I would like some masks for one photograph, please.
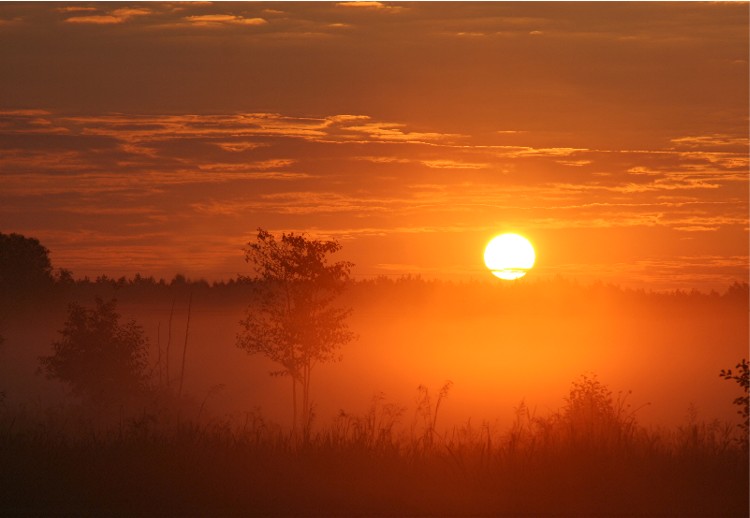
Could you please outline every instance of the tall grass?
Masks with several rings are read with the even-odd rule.
[[[485,423],[442,428],[437,418],[440,402],[446,403],[450,385],[445,385],[433,403],[426,388],[419,388],[414,418],[410,424],[407,409],[386,402],[382,395],[375,396],[368,411],[360,415],[341,412],[330,425],[301,438],[265,420],[259,412],[250,412],[237,419],[176,420],[170,412],[145,412],[104,426],[70,410],[43,413],[3,408],[0,425],[0,515],[42,514],[108,515],[377,516],[567,515],[572,516],[748,516],[747,449],[732,439],[736,431],[732,426],[700,422],[693,414],[684,425],[672,430],[652,430],[639,426],[624,397],[612,395],[595,377],[585,377],[574,383],[564,406],[552,415],[536,417],[523,402],[516,408],[515,421],[505,428]]]

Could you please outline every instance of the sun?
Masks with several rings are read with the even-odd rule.
[[[525,237],[512,233],[507,233],[495,237],[487,244],[484,254],[484,260],[486,265],[496,277],[506,280],[514,280],[522,277],[533,267],[536,256],[532,244]]]

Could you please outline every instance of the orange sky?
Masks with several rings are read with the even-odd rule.
[[[223,279],[247,272],[241,249],[259,226],[272,231],[302,231],[343,242],[342,257],[356,262],[355,275],[407,274],[456,279],[493,279],[482,264],[482,247],[495,234],[511,230],[528,236],[537,248],[537,266],[528,278],[555,276],[657,289],[721,289],[748,276],[748,3],[360,3],[200,3],[5,3],[0,8],[0,231],[36,236],[51,250],[54,266],[72,269],[75,275],[175,275]]]

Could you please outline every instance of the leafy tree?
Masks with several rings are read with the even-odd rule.
[[[73,278],[73,274],[71,270],[63,268],[59,268],[55,274],[55,281],[58,285],[65,286],[71,286],[75,284],[75,279]]]
[[[747,436],[750,426],[750,396],[748,395],[750,386],[750,366],[747,360],[743,358],[735,367],[737,369],[735,373],[730,369],[722,369],[719,375],[727,380],[734,380],[742,389],[744,396],[736,397],[733,403],[741,408],[736,412],[742,416],[743,422],[739,425]]]
[[[352,264],[344,261],[329,263],[328,257],[342,248],[336,241],[309,240],[305,235],[283,234],[279,240],[263,229],[258,229],[257,241],[249,243],[245,250],[246,262],[252,264],[255,274],[252,279],[257,289],[258,301],[249,305],[244,319],[240,323],[243,329],[237,336],[237,346],[252,354],[262,354],[282,367],[271,375],[289,375],[292,381],[293,422],[295,429],[301,417],[304,432],[308,431],[311,417],[310,396],[311,373],[317,364],[339,360],[339,348],[354,339],[355,335],[348,328],[346,321],[351,312],[350,308],[335,307],[334,302],[346,286]],[[302,392],[301,415],[298,411],[298,389]]]
[[[53,285],[52,268],[49,256],[49,250],[40,244],[39,240],[14,233],[8,234],[0,233],[0,296],[10,301],[15,301],[21,298],[31,298]]]
[[[68,318],[60,332],[62,338],[52,344],[53,352],[52,356],[40,357],[40,362],[48,378],[57,379],[70,385],[74,394],[86,398],[97,407],[105,407],[112,404],[123,403],[129,398],[143,393],[147,389],[148,343],[141,328],[132,320],[123,325],[119,323],[120,316],[116,311],[116,300],[105,302],[96,298],[96,309],[88,309],[74,303],[69,306]]]

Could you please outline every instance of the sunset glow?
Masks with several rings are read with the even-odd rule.
[[[347,0],[339,2],[0,2],[0,467],[0,515],[245,516],[652,516],[750,515],[748,471],[750,292],[750,2],[400,2]]]
[[[292,3],[271,7],[263,3],[105,4],[51,6],[10,2],[0,7],[0,123],[2,144],[0,214],[3,229],[39,237],[54,253],[55,262],[79,275],[185,275],[213,280],[231,278],[244,268],[237,252],[257,225],[276,231],[306,231],[317,237],[341,239],[359,277],[414,275],[458,281],[484,278],[486,271],[475,252],[497,228],[523,228],[545,245],[544,268],[535,270],[535,279],[562,277],[588,282],[599,280],[638,288],[718,290],[748,275],[747,3],[592,3],[576,7],[562,3]]]

